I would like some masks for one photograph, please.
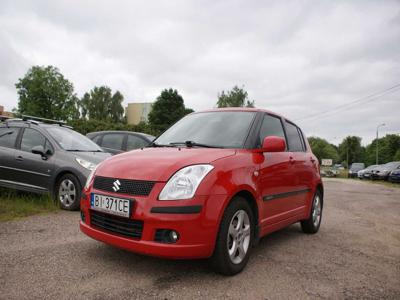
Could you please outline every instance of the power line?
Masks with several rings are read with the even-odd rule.
[[[310,119],[316,119],[323,116],[327,114],[333,114],[342,111],[342,110],[347,108],[356,104],[367,103],[377,99],[387,94],[388,94],[399,91],[400,89],[400,83],[397,84],[387,89],[386,89],[357,99],[348,103],[341,105],[338,106],[332,109],[313,114],[311,114],[302,118],[297,119],[296,121]]]

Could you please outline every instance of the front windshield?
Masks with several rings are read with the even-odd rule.
[[[159,145],[171,145],[183,143],[190,141],[194,144],[201,144],[213,147],[226,148],[243,148],[247,136],[256,112],[230,111],[221,111],[217,112],[205,112],[192,114],[185,117],[166,131],[154,142]]]
[[[75,131],[65,127],[49,127],[46,128],[48,132],[56,141],[60,147],[67,151],[95,152],[102,151],[100,147],[88,138]]]

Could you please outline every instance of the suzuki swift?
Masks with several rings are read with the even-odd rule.
[[[80,229],[87,235],[99,241],[137,253],[175,259],[210,258],[213,266],[220,273],[230,275],[240,272],[248,262],[251,249],[261,237],[297,222],[301,223],[302,232],[313,234],[319,230],[322,214],[324,192],[320,176],[318,161],[311,151],[310,147],[301,129],[292,122],[277,114],[262,109],[235,109],[229,108],[193,113],[183,118],[166,131],[147,147],[115,156],[99,164],[89,177],[82,193]]]

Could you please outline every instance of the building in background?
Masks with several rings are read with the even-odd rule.
[[[4,107],[0,105],[0,117],[4,118],[2,119],[7,118],[13,118],[14,116],[15,115],[11,112],[4,111]]]
[[[128,103],[128,105],[126,108],[125,112],[128,124],[135,125],[139,124],[141,122],[147,122],[148,120],[148,116],[151,110],[152,106],[153,103],[147,102],[143,103]]]

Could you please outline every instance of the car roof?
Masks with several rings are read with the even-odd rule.
[[[94,135],[110,133],[115,133],[130,134],[139,135],[147,137],[155,137],[153,136],[145,133],[130,131],[126,131],[112,130],[110,131],[101,131],[91,132],[86,135],[88,135],[93,136]]]
[[[261,108],[257,108],[239,107],[227,107],[225,108],[217,108],[209,109],[191,113],[192,114],[194,114],[206,112],[219,112],[226,111],[245,112],[259,112],[271,114],[284,119],[294,124],[296,123],[292,121],[288,118],[278,113],[274,112],[273,111]]]

